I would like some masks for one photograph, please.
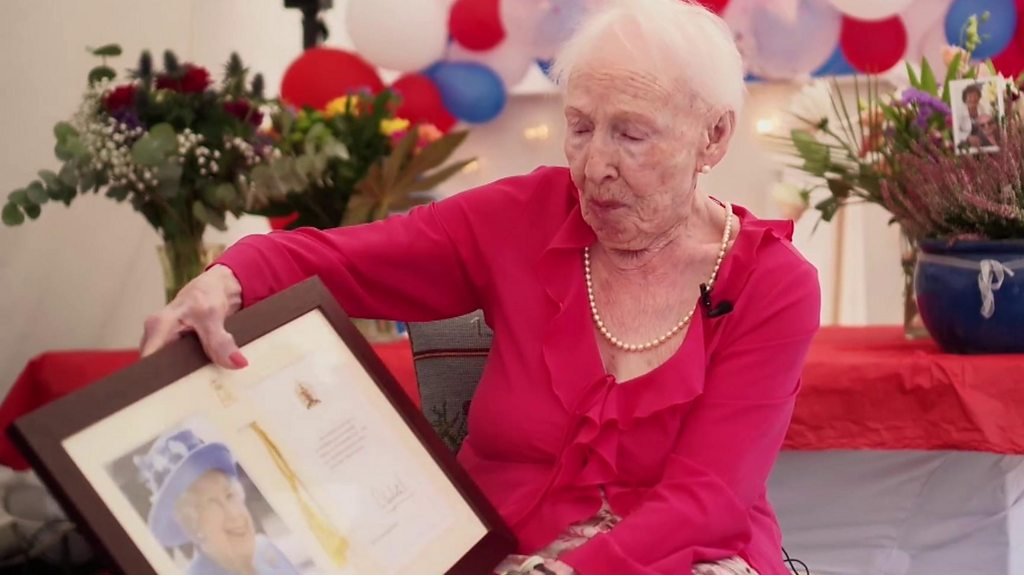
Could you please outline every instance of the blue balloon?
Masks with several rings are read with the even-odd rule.
[[[818,69],[813,72],[811,76],[838,76],[855,74],[856,72],[845,56],[840,45],[837,45],[829,59]]]
[[[955,0],[948,11],[945,21],[945,30],[947,41],[953,45],[962,45],[961,35],[966,22],[973,14],[980,18],[985,11],[991,15],[986,21],[979,22],[980,44],[972,55],[979,60],[993,57],[1004,51],[1014,37],[1017,26],[1017,10],[1015,0]]]
[[[544,74],[550,78],[550,71],[553,64],[553,60],[547,59],[537,59],[536,62]]]
[[[441,61],[428,68],[425,73],[437,86],[444,104],[449,113],[461,120],[472,123],[481,123],[489,121],[498,116],[505,106],[507,101],[506,89],[500,77],[489,68],[479,63],[457,61],[453,62]]]

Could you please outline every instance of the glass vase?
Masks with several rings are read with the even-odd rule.
[[[903,298],[904,302],[903,311],[904,335],[909,340],[916,340],[928,338],[929,334],[923,322],[918,309],[914,283],[915,272],[919,248],[916,241],[900,227],[900,255],[903,274]]]
[[[165,295],[165,300],[168,304],[185,285],[204,271],[206,267],[222,254],[225,249],[224,244],[208,244],[203,242],[200,234],[199,238],[187,236],[164,238],[164,243],[157,248],[164,279]]]

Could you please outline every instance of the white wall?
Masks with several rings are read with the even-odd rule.
[[[0,76],[6,80],[0,99],[0,130],[9,142],[0,158],[0,198],[29,182],[40,168],[54,168],[52,125],[73,113],[93,60],[84,47],[117,41],[126,51],[113,65],[123,71],[144,47],[159,55],[166,47],[216,72],[234,49],[253,70],[264,73],[270,91],[275,90],[287,66],[301,49],[300,13],[284,9],[282,0],[183,0],[169,3],[132,0],[4,0],[0,5]],[[0,395],[10,385],[28,360],[42,351],[75,348],[135,347],[144,315],[162,305],[162,281],[156,255],[159,238],[136,212],[101,196],[78,198],[71,207],[45,205],[41,219],[16,228],[0,228]],[[478,170],[459,175],[443,187],[448,194],[503,176],[527,171],[540,164],[564,164],[561,149],[562,122],[559,101],[538,71],[519,87],[500,119],[475,128],[459,154],[479,158]],[[900,319],[899,276],[895,237],[886,227],[880,210],[848,214],[843,300],[838,303],[839,319],[846,323],[897,323]],[[726,160],[705,182],[715,196],[745,205],[766,218],[778,215],[767,193],[779,171],[755,140],[753,125],[757,118],[779,114],[794,88],[783,85],[754,85],[741,128]],[[837,317],[833,304],[835,227],[823,226],[811,236],[812,217],[799,222],[796,243],[822,271],[826,323]],[[233,223],[227,234],[211,233],[207,239],[230,242],[244,234],[268,229],[263,219],[248,217]],[[331,45],[348,47],[342,20],[345,0],[338,0],[327,16]],[[525,130],[548,125],[548,139],[526,139]]]

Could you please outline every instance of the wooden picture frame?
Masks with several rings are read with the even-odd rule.
[[[210,562],[252,561],[256,571],[285,569],[290,572],[489,573],[516,547],[511,532],[318,278],[312,278],[231,316],[225,325],[251,363],[247,368],[233,372],[213,365],[192,333],[139,362],[16,421],[9,433],[66,511],[124,573],[210,572]]]

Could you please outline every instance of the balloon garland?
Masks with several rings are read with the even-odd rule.
[[[509,91],[535,67],[546,73],[552,57],[589,7],[601,4],[602,0],[348,0],[345,18],[354,51],[317,47],[305,51],[289,67],[282,80],[281,97],[294,105],[320,107],[335,97],[360,90],[375,92],[385,89],[378,68],[402,73],[389,87],[402,95],[402,115],[414,121],[429,122],[446,131],[458,122],[489,123],[505,109]],[[1014,77],[1024,71],[1024,0],[697,0],[723,17],[732,29],[748,66],[747,79],[797,79],[816,76],[885,72],[905,60],[934,59],[946,44],[957,44],[970,16],[988,14],[978,25],[982,41],[974,55],[980,59],[991,58],[1001,74]]]

